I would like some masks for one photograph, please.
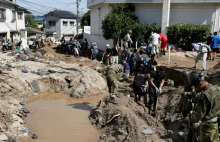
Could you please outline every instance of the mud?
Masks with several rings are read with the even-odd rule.
[[[40,95],[35,97],[26,105],[30,112],[33,112],[25,120],[31,132],[37,134],[38,138],[37,140],[33,140],[29,137],[17,140],[20,142],[33,142],[31,141],[40,142],[56,142],[65,141],[67,142],[73,140],[79,142],[98,142],[99,133],[94,127],[90,125],[90,120],[89,122],[88,116],[92,108],[91,104],[95,103],[105,96],[106,92],[101,93],[89,98],[79,99],[74,99],[70,97],[66,94],[60,93],[53,93],[45,92]]]

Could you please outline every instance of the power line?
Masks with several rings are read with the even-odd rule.
[[[54,9],[55,11],[56,8],[43,5],[32,2],[26,0],[22,0],[22,1],[35,5],[46,8]]]
[[[29,6],[31,6],[31,8],[33,8],[37,9],[41,11],[43,11],[47,13],[50,11],[41,10],[43,9],[41,8],[39,8],[32,5],[21,0],[19,0],[20,2],[25,4]]]

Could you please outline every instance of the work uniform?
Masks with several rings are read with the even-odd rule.
[[[122,74],[123,70],[123,66],[122,66],[118,64],[115,64],[107,68],[106,72],[106,76],[108,89],[110,94],[114,94],[117,93],[118,89],[118,77]]]
[[[198,61],[202,58],[203,63],[202,68],[203,66],[203,70],[206,70],[206,65],[207,53],[212,51],[211,50],[211,49],[208,45],[200,43],[199,44],[195,44],[195,47],[198,53],[198,54],[195,60],[195,69],[198,65]]]
[[[148,106],[150,111],[151,109],[152,103],[153,105],[153,112],[156,113],[155,110],[156,112],[155,108],[156,110],[157,100],[159,95],[156,91],[155,87],[153,87],[150,83],[149,88],[149,102]],[[155,71],[157,72],[152,72],[151,74],[151,78],[155,79],[153,81],[156,87],[159,88],[162,81],[163,80],[165,79],[165,74],[160,75],[159,72],[160,71]]]
[[[199,93],[197,93],[195,102],[195,106],[191,115],[191,122],[194,123],[201,121],[200,132],[200,142],[219,142],[219,138],[218,135],[219,134],[218,129],[218,125],[217,120],[218,116],[220,113],[220,105],[219,100],[220,102],[220,96],[219,91],[220,93],[220,89],[219,87],[208,84],[203,92]]]
[[[191,92],[193,91],[193,89],[189,83],[187,82],[189,81],[185,81],[184,84],[184,93],[181,94],[181,99],[179,103],[179,112],[181,112],[183,116],[183,119],[189,114],[192,109],[192,105],[193,101],[192,103],[193,99],[193,96]]]
[[[140,101],[140,97],[144,96],[142,97],[144,97],[144,102],[147,107],[147,89],[149,77],[147,75],[143,74],[138,74],[135,78],[133,83],[132,86],[134,91],[135,97],[135,101],[137,101],[135,102]]]

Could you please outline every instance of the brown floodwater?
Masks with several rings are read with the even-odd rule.
[[[85,99],[74,99],[65,94],[44,93],[34,98],[26,105],[27,109],[31,112],[26,119],[27,126],[31,132],[37,134],[38,138],[37,140],[31,140],[31,135],[26,138],[23,138],[17,141],[20,142],[72,142],[70,141],[79,142],[98,142],[99,133],[91,124],[88,118],[91,109],[90,104],[93,104],[99,101],[103,97],[105,93],[102,93],[96,96]]]

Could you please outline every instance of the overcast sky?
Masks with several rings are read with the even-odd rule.
[[[21,6],[26,8],[35,15],[39,15],[40,16],[45,14],[49,12],[50,11],[57,9],[66,10],[70,11],[76,14],[76,0],[16,0],[16,3]],[[80,12],[82,13],[86,13],[84,12],[88,11],[87,6],[87,0],[81,0],[80,5]]]

